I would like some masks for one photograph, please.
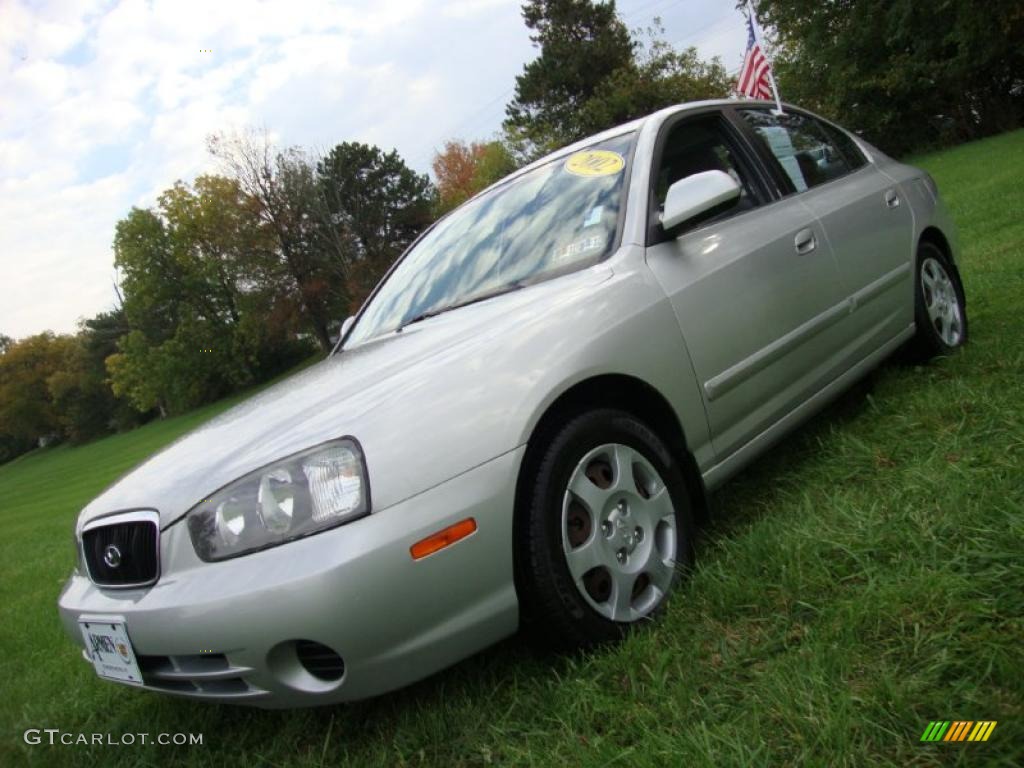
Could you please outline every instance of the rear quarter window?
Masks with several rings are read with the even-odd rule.
[[[821,121],[816,121],[830,138],[845,160],[851,171],[856,170],[866,165],[868,161],[865,155],[853,139],[845,131]]]

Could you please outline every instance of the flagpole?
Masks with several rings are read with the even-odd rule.
[[[768,62],[768,73],[769,81],[775,100],[778,114],[783,114],[783,111],[779,94],[774,77],[774,67],[771,59],[764,44],[759,25],[752,2],[752,0],[747,0],[748,10],[756,41],[760,48],[762,54]]]

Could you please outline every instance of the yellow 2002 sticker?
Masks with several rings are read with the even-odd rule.
[[[590,177],[612,175],[618,173],[624,168],[625,162],[623,156],[616,152],[607,150],[585,150],[571,154],[565,163],[565,169],[575,175]]]

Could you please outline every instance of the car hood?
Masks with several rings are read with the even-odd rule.
[[[192,431],[126,474],[83,509],[79,519],[79,528],[91,519],[127,509],[148,508],[159,511],[163,527],[177,520],[191,507],[223,486],[260,467],[321,442],[352,435],[364,446],[375,512],[475,465],[460,466],[450,451],[435,459],[431,473],[410,471],[410,460],[402,455],[403,428],[425,429],[418,422],[413,428],[411,416],[433,406],[442,421],[458,408],[458,385],[466,380],[466,370],[480,371],[497,339],[538,320],[553,304],[562,304],[612,275],[610,268],[600,266],[442,314],[330,357],[266,389]]]

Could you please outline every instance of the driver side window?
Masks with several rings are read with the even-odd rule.
[[[664,205],[669,187],[676,182],[691,175],[705,171],[718,170],[728,174],[740,185],[741,193],[735,205],[711,219],[698,220],[690,228],[703,225],[712,220],[721,220],[755,208],[763,202],[763,198],[753,180],[753,176],[741,155],[735,149],[727,128],[719,116],[682,121],[671,129],[665,142],[654,182],[651,210],[652,221],[656,223]]]

